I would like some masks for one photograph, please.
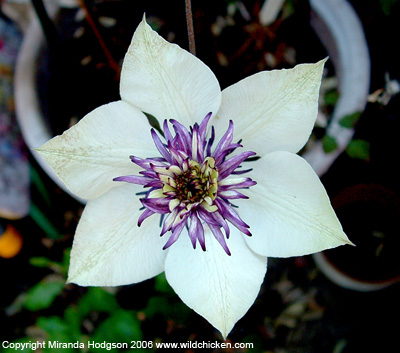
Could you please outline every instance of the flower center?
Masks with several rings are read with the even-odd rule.
[[[228,222],[244,234],[250,236],[249,226],[243,221],[235,210],[232,200],[239,199],[248,199],[237,189],[246,189],[256,184],[252,179],[240,176],[251,170],[237,170],[248,157],[255,156],[254,152],[248,151],[228,157],[231,153],[241,146],[240,142],[233,144],[233,121],[229,122],[228,130],[222,137],[213,151],[212,146],[215,136],[214,128],[211,129],[211,135],[207,142],[207,125],[211,117],[211,112],[203,120],[200,125],[196,124],[189,130],[175,120],[170,121],[175,131],[174,137],[168,126],[168,122],[164,121],[163,127],[164,143],[154,129],[150,131],[154,142],[162,157],[148,158],[144,159],[134,156],[130,157],[133,163],[143,168],[139,176],[131,175],[114,178],[115,181],[122,181],[142,185],[149,189],[140,200],[145,209],[138,219],[138,226],[147,218],[155,214],[162,214],[161,236],[170,231],[172,232],[163,249],[167,249],[178,239],[182,231],[186,228],[193,247],[199,242],[203,250],[206,250],[204,225],[206,225],[228,255],[231,254],[224,238],[229,238],[230,232]]]
[[[183,163],[182,168],[177,167],[177,174],[170,178],[163,180],[164,184],[162,189],[164,194],[168,196],[172,196],[177,199],[186,204],[198,204],[205,201],[209,204],[216,198],[218,187],[218,172],[215,166],[215,160],[211,157],[207,157],[201,165],[197,162],[192,160],[188,160]]]

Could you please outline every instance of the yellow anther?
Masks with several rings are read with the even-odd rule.
[[[152,191],[151,191],[148,196],[148,198],[164,198],[167,196],[165,195],[164,194],[164,190],[162,189],[156,189]]]

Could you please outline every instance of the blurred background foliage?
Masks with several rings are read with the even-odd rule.
[[[31,208],[28,216],[15,221],[1,220],[2,224],[13,224],[23,242],[13,256],[0,257],[0,270],[3,277],[0,294],[0,340],[19,342],[39,341],[82,342],[92,341],[129,342],[138,340],[163,342],[220,341],[221,337],[207,322],[184,305],[169,286],[163,274],[142,283],[114,288],[85,288],[66,283],[70,247],[83,205],[61,191],[29,156],[31,188]],[[321,275],[311,258],[306,256],[302,258],[271,260],[265,283],[255,304],[233,330],[227,341],[254,343],[254,349],[241,351],[288,353],[355,352],[354,346],[366,352],[385,351],[385,347],[397,346],[395,325],[389,323],[389,316],[400,312],[390,299],[398,295],[398,286],[383,292],[363,294],[338,288]],[[39,80],[43,80],[42,99],[48,118],[57,114],[57,119],[50,122],[53,132],[59,133],[98,105],[118,98],[118,71],[104,52],[86,18],[90,13],[116,63],[120,64],[134,30],[145,12],[150,23],[165,38],[187,48],[187,36],[183,2],[111,0],[84,0],[85,12],[68,9],[62,13],[57,29],[63,45],[46,54]],[[214,71],[223,88],[248,75],[267,68],[291,67],[297,62],[315,61],[325,55],[308,28],[299,31],[299,23],[308,22],[309,4],[305,1],[287,0],[276,22],[265,28],[259,25],[257,15],[262,4],[261,0],[241,1],[193,1],[198,56]],[[394,28],[399,18],[399,0],[355,0],[351,2],[362,20],[371,52],[372,66],[371,94],[385,86],[385,73],[390,72],[393,78],[399,78],[397,45]],[[379,149],[381,139],[373,139],[371,130],[384,139],[396,140],[399,115],[397,95],[390,104],[370,103],[366,111],[343,117],[341,125],[347,128],[360,127],[345,155],[365,172],[374,158],[380,158],[388,151]],[[324,93],[324,108],[328,117],[339,95],[334,86]],[[314,133],[322,139],[326,153],[335,150],[336,141],[317,129]],[[46,348],[43,352],[59,352],[59,349]],[[45,69],[54,68],[51,78]],[[325,179],[328,186],[331,182],[329,175]],[[152,349],[133,349],[148,352]],[[398,163],[398,158],[387,163]]]

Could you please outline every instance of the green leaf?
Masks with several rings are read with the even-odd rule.
[[[37,324],[39,328],[40,328],[48,334],[50,335],[54,335],[67,336],[68,331],[68,327],[64,321],[59,317],[55,316],[50,316],[52,317],[39,317],[37,321]]]
[[[69,267],[70,257],[71,248],[68,248],[64,250],[63,254],[63,258],[60,264],[60,269],[62,274],[66,277],[67,277]]]
[[[75,341],[71,336],[69,328],[66,322],[59,317],[53,316],[51,317],[39,317],[37,321],[37,326],[41,329],[46,333],[46,341],[47,345],[43,352],[48,353],[58,353],[61,351],[67,353],[73,353],[78,352],[73,348],[57,348],[57,346],[52,346],[49,342],[64,343],[72,343]]]
[[[145,112],[144,114],[145,114],[148,120],[149,124],[153,127],[159,132],[160,132],[162,136],[164,133],[160,126],[160,124],[157,118],[150,114]]]
[[[83,317],[94,311],[99,312],[107,312],[111,313],[119,308],[119,306],[114,296],[103,289],[99,287],[90,287],[85,295],[81,299],[78,304],[79,314]]]
[[[367,141],[359,139],[356,139],[351,141],[347,147],[346,151],[348,155],[352,158],[359,159],[367,161],[370,159],[370,143]]]
[[[172,288],[169,284],[167,280],[164,272],[155,277],[155,289],[160,292],[163,293],[174,293],[173,289]]]
[[[62,261],[58,263],[44,257],[33,257],[29,260],[30,264],[36,267],[44,268],[48,268],[61,275],[66,278],[68,270],[69,264],[70,252],[70,248],[64,250],[63,257]]]
[[[53,239],[60,239],[62,236],[47,217],[45,215],[34,203],[31,203],[30,211],[30,215],[31,217],[35,222],[44,232],[48,238]]]
[[[44,257],[33,257],[29,259],[29,263],[34,266],[36,267],[45,268],[49,268],[53,262],[49,259]]]
[[[156,314],[160,314],[168,318],[170,314],[170,305],[166,297],[164,296],[154,296],[150,298],[149,299],[147,306],[143,311],[147,318],[153,318]]]
[[[388,16],[390,15],[393,7],[398,1],[399,0],[380,0],[382,10],[385,15]]]
[[[96,342],[100,343],[104,342],[117,343],[123,342],[138,341],[142,340],[142,333],[140,323],[134,311],[130,311],[119,309],[99,325],[91,339]],[[98,349],[92,349],[93,352],[104,351],[103,347]],[[112,349],[109,351],[118,351]]]
[[[51,206],[51,202],[49,194],[47,190],[47,188],[41,178],[37,170],[34,166],[30,165],[30,174],[32,185],[36,187],[46,204],[49,208]]]
[[[72,338],[73,341],[80,340],[81,336],[82,336],[81,331],[82,319],[79,314],[78,308],[75,306],[70,306],[64,310],[64,321],[68,328],[69,333]]]
[[[59,278],[45,278],[30,289],[26,294],[25,301],[23,305],[25,308],[31,311],[36,311],[44,309],[50,307],[56,297],[61,293],[63,289],[65,284],[63,280]]]
[[[336,150],[338,146],[338,145],[335,138],[331,136],[326,134],[323,138],[322,141],[322,146],[325,153],[330,153]]]
[[[325,105],[330,106],[334,106],[336,103],[339,97],[339,93],[337,90],[333,89],[332,90],[328,90],[324,95],[324,99]]]
[[[345,116],[339,121],[339,125],[345,128],[346,128],[350,129],[354,127],[358,121],[361,115],[361,112],[356,112]]]

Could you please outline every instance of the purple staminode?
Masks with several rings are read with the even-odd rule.
[[[163,124],[163,131],[166,143],[163,142],[155,130],[150,130],[153,140],[162,157],[148,158],[144,159],[130,155],[132,162],[143,168],[140,176],[132,175],[117,177],[113,181],[122,181],[142,185],[149,190],[141,201],[145,209],[138,220],[139,227],[146,218],[156,213],[163,215],[161,236],[170,231],[172,232],[163,249],[167,249],[177,240],[185,225],[194,249],[198,240],[203,250],[206,250],[204,227],[206,224],[227,254],[231,254],[225,240],[231,234],[227,221],[233,225],[243,233],[250,236],[249,227],[239,216],[232,206],[230,200],[249,198],[236,190],[248,188],[256,184],[256,182],[242,175],[250,170],[237,171],[243,161],[256,154],[252,152],[244,152],[228,158],[226,157],[242,145],[233,142],[233,122],[229,121],[229,127],[212,152],[212,145],[215,137],[214,126],[211,130],[211,136],[207,141],[206,136],[208,123],[211,117],[210,112],[203,120],[200,125],[196,124],[189,130],[175,120],[170,120],[175,133],[173,137],[166,120]]]

